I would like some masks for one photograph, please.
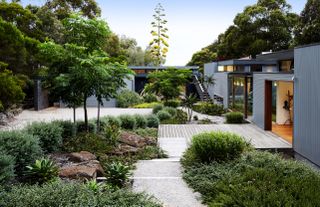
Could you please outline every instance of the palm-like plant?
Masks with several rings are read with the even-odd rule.
[[[182,103],[182,105],[186,108],[188,116],[188,121],[190,122],[192,118],[193,111],[193,107],[194,105],[198,100],[196,95],[194,94],[190,94],[189,96],[185,96],[185,98]]]
[[[35,163],[26,167],[27,169],[26,174],[27,178],[29,178],[31,182],[33,182],[41,184],[52,180],[58,177],[59,168],[58,170],[58,168],[53,161],[49,160],[51,159],[41,158],[43,159],[37,160],[36,159]]]
[[[130,172],[131,168],[129,166],[125,165],[120,162],[112,162],[112,163],[106,166],[106,169],[107,181],[111,184],[118,187],[123,187],[126,183],[128,181],[129,177],[132,173]]]
[[[203,78],[203,83],[207,91],[209,88],[209,87],[214,85],[215,84],[215,80],[213,75],[205,75]]]

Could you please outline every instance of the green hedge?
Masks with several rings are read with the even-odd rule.
[[[139,114],[135,115],[134,116],[136,123],[136,127],[139,128],[146,128],[147,126],[147,120],[145,116],[141,115],[137,115]]]
[[[15,161],[14,157],[9,155],[5,155],[4,152],[0,152],[0,185],[3,184],[4,184],[11,180],[15,177],[15,173],[14,169],[15,165]]]
[[[121,127],[125,129],[135,129],[137,125],[135,117],[131,115],[120,115],[119,118],[121,122]]]
[[[172,118],[172,115],[168,112],[166,110],[162,110],[160,111],[156,114],[159,120],[162,121],[167,120]]]
[[[215,116],[220,116],[226,112],[223,106],[211,103],[205,102],[200,102],[196,104],[195,104],[193,108],[194,111],[204,114]]]
[[[244,117],[243,113],[239,112],[230,112],[226,114],[226,122],[229,124],[239,124],[244,123]]]
[[[181,101],[179,100],[168,100],[164,102],[164,106],[176,108],[180,106],[181,105]]]
[[[147,126],[151,128],[158,128],[158,127],[160,123],[160,121],[156,115],[152,114],[152,115],[147,116]]]
[[[163,110],[164,107],[163,104],[158,104],[154,106],[152,112],[154,113],[152,114],[156,114],[160,111]]]

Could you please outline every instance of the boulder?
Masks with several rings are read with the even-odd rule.
[[[156,144],[156,140],[152,138],[147,137],[147,138],[140,136],[139,135],[126,132],[123,132],[120,137],[119,140],[120,142],[124,143],[133,147],[136,147],[141,148],[147,145],[149,145]]]
[[[97,172],[95,168],[93,168],[85,166],[77,166],[73,165],[71,166],[67,166],[60,169],[59,176],[63,178],[76,179],[95,179],[97,176]]]
[[[92,160],[96,160],[97,159],[95,155],[89,152],[85,151],[80,151],[82,152],[77,152],[68,154],[68,157],[70,161],[75,162],[83,162]]]
[[[127,144],[120,144],[117,148],[110,152],[110,154],[117,155],[122,155],[133,154],[137,154],[139,152],[139,148],[131,146]]]

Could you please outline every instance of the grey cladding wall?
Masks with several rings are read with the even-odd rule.
[[[255,73],[253,76],[253,122],[261,128],[264,129],[265,123],[265,82],[266,80],[275,81],[292,81],[293,75],[294,74],[290,74],[270,73],[271,74],[263,73]]]
[[[229,88],[228,79],[228,73],[226,72],[218,72],[214,74],[215,81],[214,90],[214,94],[219,96],[223,98],[224,107],[227,108],[228,108],[229,92],[228,86]]]
[[[313,46],[295,49],[295,76],[294,99],[294,150],[301,155],[316,164],[320,166],[320,90],[320,45],[316,46]]]

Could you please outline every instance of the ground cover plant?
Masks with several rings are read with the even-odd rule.
[[[123,189],[113,190],[105,186],[100,186],[95,190],[91,188],[87,185],[82,183],[65,183],[61,181],[50,183],[42,185],[18,185],[14,186],[10,189],[5,189],[0,187],[0,206],[13,207],[49,206],[53,207],[68,206],[72,207],[85,206],[94,206],[98,207],[111,206],[136,206],[159,207],[162,205],[156,203],[149,197],[143,194],[134,193],[127,189]]]
[[[319,194],[320,190],[320,173],[306,164],[289,159],[284,159],[282,155],[266,152],[254,150],[249,147],[241,153],[234,153],[233,159],[224,159],[219,161],[214,159],[202,158],[202,154],[194,153],[195,149],[194,142],[192,142],[191,147],[184,155],[182,159],[182,163],[184,167],[183,177],[194,190],[201,193],[204,203],[211,207],[212,206],[287,206],[320,206]],[[205,151],[200,147],[207,148],[207,141],[201,141],[198,139],[197,147],[200,152]],[[211,154],[217,153],[219,148],[211,147],[212,151]]]

